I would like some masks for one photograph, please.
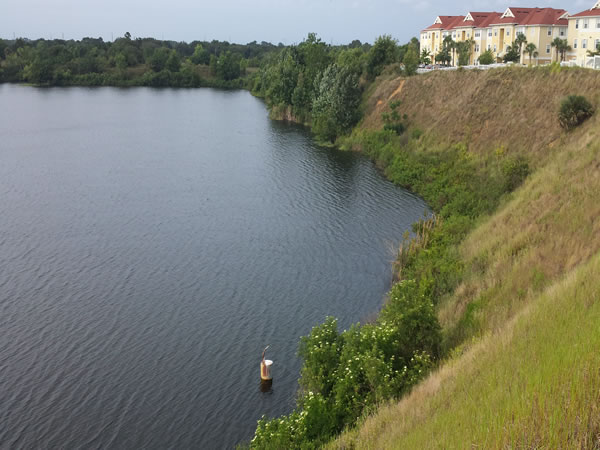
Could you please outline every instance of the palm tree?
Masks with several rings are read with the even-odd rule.
[[[455,58],[456,43],[453,39],[451,35],[449,35],[444,38],[443,42],[443,46],[450,50],[452,50],[452,62],[454,62]]]
[[[518,46],[518,51],[520,56],[522,53],[522,48],[524,44],[527,44],[527,40],[525,34],[518,32],[514,42],[514,44]]]
[[[596,47],[595,51],[591,50],[589,50],[588,49],[587,54],[589,57],[600,56],[600,41],[596,46]]]
[[[470,58],[471,58],[473,47],[475,44],[475,40],[472,38],[467,39],[467,40],[459,42],[456,44],[459,57],[459,65],[469,65],[471,62]]]
[[[560,53],[561,59],[561,61],[564,61],[566,54],[566,52],[571,50],[572,49],[570,45],[568,45],[568,41],[565,39],[561,39],[557,37],[552,41],[551,46],[555,48],[556,50],[556,54],[557,60],[558,62],[558,57]]]
[[[430,64],[431,62],[431,54],[427,49],[423,49],[421,53],[420,60],[421,63],[424,64]]]
[[[531,61],[533,57],[537,58],[539,54],[537,51],[537,46],[533,43],[529,43],[525,48],[525,52],[529,54],[529,66],[531,66]]]
[[[560,48],[562,45],[562,40],[558,37],[557,37],[551,42],[551,46],[555,48],[556,50],[556,60],[558,61],[559,56]]]

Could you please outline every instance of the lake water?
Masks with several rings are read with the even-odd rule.
[[[423,201],[386,181],[369,161],[359,155],[318,147],[303,128],[270,121],[263,103],[244,91],[96,88],[45,89],[0,84],[0,443],[9,448],[229,448],[252,437],[257,418],[288,413],[293,409],[301,363],[296,354],[299,338],[330,314],[339,318],[342,329],[378,311],[390,283],[391,247],[427,208]],[[261,351],[269,343],[268,357],[275,361],[272,391],[260,391],[259,366]]]

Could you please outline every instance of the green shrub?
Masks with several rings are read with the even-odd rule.
[[[296,410],[287,416],[273,419],[262,418],[258,423],[254,438],[250,444],[251,448],[317,448],[346,427],[355,424],[358,418],[385,400],[399,397],[423,378],[433,366],[433,357],[437,355],[441,339],[440,328],[431,298],[431,291],[426,283],[417,284],[414,280],[405,280],[395,285],[390,292],[388,301],[376,323],[363,325],[353,325],[349,330],[339,333],[336,320],[330,317],[321,325],[314,327],[310,334],[301,339],[299,354],[304,360],[300,382],[303,393],[298,401]]]
[[[567,131],[572,129],[581,124],[594,114],[595,110],[589,101],[584,96],[570,95],[561,103],[559,114],[559,123]]]
[[[384,125],[384,130],[388,131],[392,131],[397,134],[400,135],[404,133],[405,129],[405,127],[403,123],[399,122],[395,123],[388,123]]]
[[[422,136],[425,133],[419,128],[414,128],[411,133],[411,135],[412,139],[417,140],[419,140]]]
[[[517,188],[525,179],[530,173],[529,165],[525,159],[521,157],[507,159],[502,166],[502,172],[505,179],[504,182],[505,191],[510,192]]]
[[[407,120],[406,114],[401,118],[397,110],[401,103],[400,101],[393,101],[389,103],[390,109],[390,113],[386,112],[382,113],[382,119],[384,122],[384,130],[393,132],[398,135],[403,134],[406,129],[406,125],[401,120]]]
[[[481,65],[489,65],[495,62],[495,57],[492,51],[490,50],[486,50],[479,56],[478,60]]]

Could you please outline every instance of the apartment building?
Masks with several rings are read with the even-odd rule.
[[[534,43],[537,48],[538,56],[531,61],[535,64],[546,64],[556,59],[551,43],[556,38],[567,39],[569,28],[568,12],[564,9],[546,8],[531,8],[509,7],[503,13],[495,12],[469,12],[464,16],[438,16],[434,24],[421,32],[421,48],[427,49],[432,55],[436,55],[441,50],[444,37],[450,35],[456,42],[472,40],[472,50],[469,63],[475,65],[481,53],[487,50],[491,50],[497,61],[501,61],[519,33],[525,35],[528,43]],[[525,63],[530,59],[522,52],[520,62]],[[452,65],[457,65],[455,60]],[[600,13],[596,16],[600,19]]]
[[[588,56],[588,51],[595,51],[600,43],[600,0],[592,8],[569,16],[568,35],[568,43],[571,49],[567,54],[567,60],[576,62],[577,65],[583,66],[587,66]]]

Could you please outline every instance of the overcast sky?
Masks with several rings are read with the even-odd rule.
[[[566,9],[572,14],[591,7],[595,0],[523,0],[516,2],[509,0],[459,0],[450,2],[438,0],[223,0],[87,0],[23,0],[4,3],[0,16],[0,37],[56,38],[79,39],[86,36],[101,37],[107,40],[121,36],[128,30],[134,37],[152,37],[179,41],[208,40],[216,39],[245,44],[254,40],[288,44],[300,42],[310,32],[316,32],[322,40],[336,44],[348,43],[354,39],[372,43],[378,35],[389,34],[403,43],[432,23],[437,15],[457,15],[472,11],[503,11],[509,6],[546,6]]]

